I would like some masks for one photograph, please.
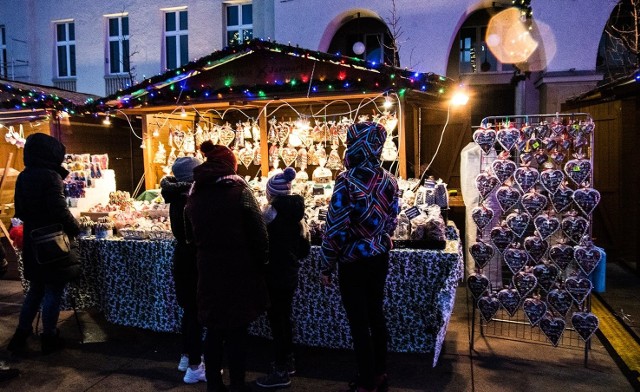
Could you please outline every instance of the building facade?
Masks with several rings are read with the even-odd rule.
[[[483,114],[555,113],[566,99],[593,88],[602,77],[596,71],[596,58],[604,27],[615,5],[616,0],[538,0],[533,2],[533,36],[539,44],[523,73],[517,73],[512,64],[499,62],[486,47],[486,29],[493,15],[511,6],[511,1],[469,0],[324,0],[320,1],[304,0],[185,0],[82,2],[75,0],[58,0],[54,6],[44,0],[24,0],[19,4],[9,0],[0,0],[0,77],[58,87],[102,96],[198,58],[243,39],[262,38],[322,51],[360,57],[370,61],[384,61],[405,68],[446,75],[468,86],[475,97],[472,112],[474,122]]]

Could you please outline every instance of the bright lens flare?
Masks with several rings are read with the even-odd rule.
[[[454,106],[463,106],[467,104],[469,100],[469,96],[463,92],[456,92],[451,99],[451,104]]]
[[[538,42],[531,35],[530,31],[521,19],[521,13],[519,9],[513,7],[500,12],[491,18],[487,27],[486,40],[487,45],[497,59],[503,63],[521,63],[526,61],[538,47]]]

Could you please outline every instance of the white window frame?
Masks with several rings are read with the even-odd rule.
[[[76,44],[75,37],[75,24],[74,20],[54,21],[54,29],[56,48],[56,61],[55,65],[56,69],[56,78],[63,79],[76,78],[77,70],[76,68],[76,73],[72,74],[72,65],[71,46],[74,50],[73,63],[77,65],[75,58],[75,49]],[[60,75],[59,62],[59,47],[66,47],[65,53],[66,57],[65,60],[67,67],[68,75]],[[59,25],[65,25],[65,40],[59,42],[57,33]],[[74,40],[69,39],[70,25],[74,24]]]
[[[240,43],[244,42],[243,41],[244,34],[246,30],[251,30],[253,35],[253,23],[249,24],[242,24],[243,17],[242,12],[243,6],[248,5],[252,5],[252,1],[245,1],[247,2],[242,2],[226,3],[224,13],[225,23],[225,45],[230,45],[229,38],[229,32],[237,32],[240,39]],[[229,8],[238,8],[238,25],[229,25],[227,16]],[[253,6],[252,9],[253,12]]]
[[[184,65],[181,61],[181,46],[180,39],[183,35],[187,37],[187,63],[188,61],[188,28],[183,30],[180,29],[180,12],[187,12],[187,21],[188,19],[188,11],[186,7],[181,7],[179,8],[164,9],[163,20],[164,26],[163,30],[164,34],[163,41],[164,48],[163,59],[163,65],[164,69],[169,69],[169,63],[167,45],[166,43],[168,38],[175,37],[176,45],[175,61],[176,67],[180,67]],[[175,21],[176,30],[172,31],[167,31],[166,21],[169,14],[173,14]]]
[[[128,74],[130,70],[130,59],[125,63],[125,51],[124,44],[125,42],[130,43],[130,38],[129,34],[123,34],[123,19],[126,18],[128,22],[129,17],[127,13],[121,14],[105,15],[107,24],[106,28],[107,44],[107,54],[108,62],[106,72],[107,75],[119,75]],[[111,46],[112,42],[118,42],[118,58],[114,60],[111,56]],[[111,36],[111,20],[113,20],[116,19],[118,24],[118,36]],[[111,68],[114,61],[116,61],[118,69],[118,72],[113,72]],[[128,52],[126,55],[128,58],[130,55],[130,46],[127,48]],[[127,63],[129,69],[125,69]]]
[[[7,55],[6,36],[6,28],[4,25],[0,25],[0,77],[8,78],[8,70],[9,68]]]

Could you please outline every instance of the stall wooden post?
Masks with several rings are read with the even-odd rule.
[[[259,120],[260,132],[260,141],[261,161],[261,171],[263,177],[267,177],[269,170],[269,158],[268,135],[268,120],[265,108],[262,112]]]
[[[9,171],[11,167],[11,162],[13,157],[13,153],[11,152],[8,157],[3,173],[2,177],[0,180],[0,196],[2,195],[2,191],[6,183],[6,181],[9,176]],[[11,245],[14,246],[10,238],[8,230],[1,219],[0,221],[0,228],[2,232],[8,240]],[[5,204],[5,200],[0,198],[0,215],[4,214]]]

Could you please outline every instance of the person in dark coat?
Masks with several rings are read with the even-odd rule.
[[[203,164],[194,169],[195,182],[187,201],[185,212],[188,238],[192,238],[197,250],[198,282],[197,302],[199,320],[207,329],[204,350],[208,391],[226,391],[220,372],[223,353],[227,354],[231,392],[250,390],[245,384],[245,363],[248,341],[248,325],[267,309],[269,302],[263,271],[268,255],[268,241],[266,228],[258,205],[247,183],[236,174],[237,163],[232,151],[226,147],[206,141],[199,147],[207,159]]]
[[[321,277],[323,284],[330,285],[332,271],[338,267],[339,287],[351,332],[358,370],[358,380],[347,390],[361,392],[385,392],[388,388],[386,369],[387,343],[387,330],[383,307],[384,290],[388,268],[389,252],[392,247],[391,235],[397,226],[398,203],[398,185],[391,173],[381,167],[380,158],[386,137],[386,131],[381,124],[370,122],[362,122],[350,126],[347,132],[347,147],[344,160],[346,170],[337,176],[327,216],[327,222],[322,244]]]
[[[161,181],[161,194],[165,201],[170,204],[169,208],[171,228],[176,240],[176,245],[172,261],[173,272],[177,301],[184,311],[182,319],[181,329],[183,341],[183,349],[178,369],[186,372],[183,380],[187,383],[196,383],[200,381],[206,381],[204,364],[200,364],[203,346],[202,341],[203,329],[197,318],[197,304],[196,300],[198,275],[196,261],[196,249],[193,243],[187,245],[185,233],[184,209],[189,191],[193,182],[193,169],[203,162],[194,157],[178,157],[172,166],[173,176],[165,176]]]
[[[20,313],[18,327],[7,349],[15,353],[25,350],[27,337],[32,333],[32,323],[41,305],[43,326],[42,339],[42,352],[46,354],[62,348],[63,342],[56,327],[59,316],[61,299],[65,285],[70,281],[78,277],[80,272],[80,265],[77,256],[64,261],[47,264],[38,264],[32,246],[31,234],[33,230],[55,224],[60,224],[72,243],[73,252],[77,251],[74,240],[80,231],[77,221],[70,212],[65,199],[63,179],[70,173],[61,166],[66,152],[65,146],[56,139],[43,133],[34,133],[26,139],[24,150],[24,161],[25,169],[18,175],[15,192],[15,216],[24,222],[24,231],[22,260],[24,264],[24,277],[30,284]]]
[[[265,388],[282,387],[291,385],[290,376],[296,373],[293,351],[292,330],[291,316],[293,300],[298,281],[299,260],[307,256],[310,251],[310,242],[304,219],[305,208],[304,203],[304,198],[300,195],[291,194],[292,182],[297,174],[293,168],[288,167],[281,173],[276,174],[269,179],[266,186],[266,194],[269,204],[263,213],[267,227],[269,238],[269,263],[266,269],[266,279],[271,305],[267,313],[269,320],[273,339],[275,355],[275,362],[271,373],[256,380],[257,385]]]

